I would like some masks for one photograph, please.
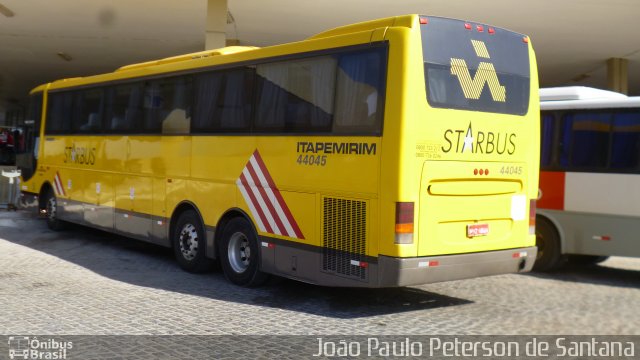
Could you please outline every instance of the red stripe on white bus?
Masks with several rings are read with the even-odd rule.
[[[541,171],[539,179],[540,197],[537,202],[537,208],[559,210],[564,210],[565,206],[565,196],[566,176],[566,172],[561,172]]]

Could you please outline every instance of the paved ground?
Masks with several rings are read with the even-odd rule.
[[[0,211],[0,334],[255,334],[348,334],[352,335],[431,334],[640,334],[640,259],[612,258],[601,265],[587,269],[570,269],[549,275],[508,275],[398,289],[363,290],[323,288],[286,280],[277,281],[259,289],[246,289],[230,285],[221,273],[195,275],[180,271],[168,249],[82,228],[57,233],[48,230],[44,221],[23,213]]]

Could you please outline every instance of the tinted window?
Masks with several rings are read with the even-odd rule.
[[[523,42],[523,35],[498,28],[493,28],[493,34],[489,34],[488,26],[483,26],[483,31],[479,32],[474,28],[467,30],[464,22],[457,20],[429,17],[427,24],[421,26],[425,82],[428,102],[433,107],[513,114],[523,115],[527,113],[529,103],[530,85],[529,55],[528,44]]]
[[[565,126],[570,132],[571,139],[570,156],[570,165],[577,167],[602,168],[606,166],[608,157],[610,124],[611,115],[607,113],[578,113],[576,114],[567,114],[564,118]]]
[[[545,114],[542,116],[541,133],[541,166],[550,166],[552,163],[553,148],[554,140],[554,129],[556,122],[553,114]]]
[[[74,99],[74,107],[72,121],[72,132],[77,133],[97,133],[101,132],[102,126],[102,104],[103,98],[101,89],[89,89],[75,92]]]
[[[330,130],[333,116],[336,69],[337,61],[334,56],[322,56],[308,59],[257,65],[257,87],[258,101],[256,111],[255,127],[256,131],[279,132],[325,132]]]
[[[106,107],[105,116],[107,132],[116,133],[134,133],[142,131],[141,123],[143,110],[142,107],[142,84],[132,84],[118,85],[107,89],[106,96]]]
[[[640,112],[634,110],[634,112],[614,114],[612,126],[611,146],[611,153],[610,168],[619,169],[631,170],[640,168]]]
[[[541,140],[541,167],[546,170],[609,172],[636,172],[640,170],[640,113],[636,110],[617,110],[611,111],[596,110],[592,111],[561,112],[547,111],[542,113]]]
[[[252,96],[253,80],[255,71],[252,67],[214,72],[197,75],[195,81],[195,110],[193,127],[195,132],[236,132],[249,130],[252,111]]]
[[[145,86],[143,105],[144,111],[144,120],[142,126],[142,132],[152,134],[161,132],[164,134],[188,134],[190,129],[191,115],[191,79],[188,77],[177,77],[147,82]]]
[[[73,107],[73,93],[69,92],[63,93],[51,93],[49,96],[48,115],[46,121],[45,128],[46,134],[58,134],[69,133],[71,128],[71,119]]]
[[[380,49],[375,51],[370,51],[341,55],[337,75],[336,106],[335,121],[332,130],[337,133],[366,133],[379,134],[383,116],[383,106],[384,78],[386,74],[384,52]]]

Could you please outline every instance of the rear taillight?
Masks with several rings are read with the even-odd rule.
[[[414,228],[414,202],[396,202],[395,227],[395,244],[413,244]]]
[[[530,202],[529,221],[529,234],[531,235],[535,235],[536,215],[536,200],[531,198]]]

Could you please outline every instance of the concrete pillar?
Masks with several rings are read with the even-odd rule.
[[[226,36],[225,31],[227,19],[227,0],[207,0],[207,9],[206,26],[205,50],[221,48],[226,46]]]
[[[607,85],[608,89],[614,91],[626,94],[628,93],[628,60],[621,58],[611,58],[607,60]]]

